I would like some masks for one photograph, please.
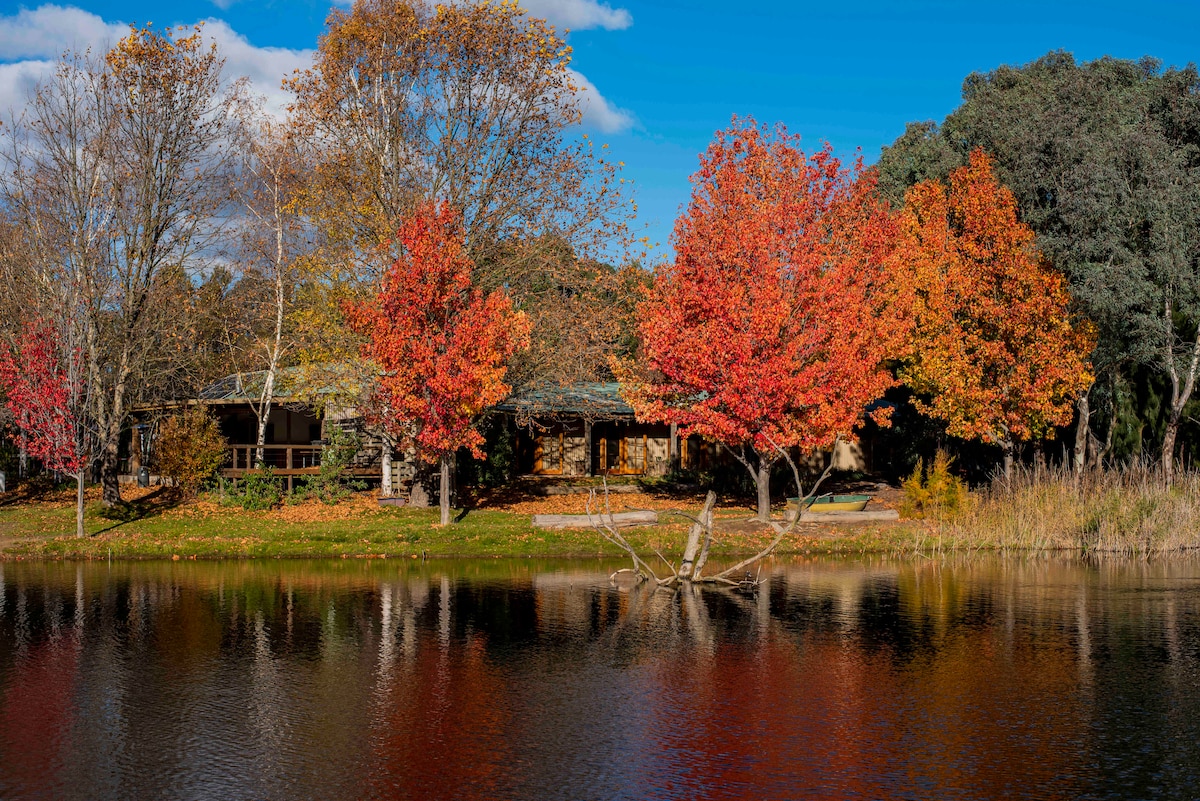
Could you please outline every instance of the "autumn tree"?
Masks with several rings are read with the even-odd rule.
[[[656,271],[654,283],[637,309],[641,361],[621,369],[623,390],[641,420],[678,423],[680,435],[699,434],[729,446],[757,485],[759,519],[770,519],[770,472],[782,448],[829,448],[839,436],[851,437],[867,406],[895,382],[885,364],[904,329],[899,305],[888,302],[893,290],[888,270],[895,224],[873,191],[873,177],[858,164],[845,168],[827,146],[807,156],[781,125],[774,133],[750,120],[737,120],[710,145],[694,178],[690,205],[675,227],[676,260]]]
[[[84,473],[90,457],[94,438],[88,417],[88,401],[83,356],[78,342],[65,337],[61,328],[44,319],[36,319],[23,325],[21,341],[14,345],[0,344],[0,389],[26,451],[48,469],[73,475],[76,483],[76,535],[84,537]]]
[[[604,368],[609,352],[571,352],[555,325],[558,297],[544,289],[554,284],[574,294],[590,294],[595,278],[576,266],[619,244],[630,207],[615,168],[587,138],[567,136],[581,120],[581,86],[570,66],[570,49],[552,26],[508,2],[435,4],[423,0],[358,0],[350,11],[331,11],[311,68],[288,82],[296,98],[291,108],[298,132],[318,144],[320,157],[310,174],[302,205],[318,230],[318,257],[325,297],[332,305],[355,293],[371,295],[378,289],[380,273],[397,257],[394,234],[401,222],[429,202],[445,202],[460,210],[464,251],[475,264],[473,280],[486,292],[503,287],[538,326],[534,334],[564,358],[532,360],[529,380],[571,380],[579,371],[558,372],[588,355],[591,374]],[[318,332],[328,343],[352,348],[339,325],[326,326]],[[604,325],[604,314],[577,319],[585,326]],[[313,323],[334,320],[328,316],[312,316]]]
[[[461,216],[447,204],[426,206],[404,221],[396,238],[401,254],[383,277],[383,286],[373,302],[348,305],[345,311],[352,329],[367,339],[361,355],[380,371],[364,416],[402,447],[412,447],[421,458],[440,465],[440,505],[442,526],[450,522],[450,462],[457,449],[466,448],[481,459],[483,438],[475,426],[485,409],[505,398],[511,388],[505,383],[506,361],[518,350],[527,345],[529,328],[525,315],[513,309],[512,302],[501,289],[485,294],[472,283],[472,263],[466,252]]]
[[[1078,395],[1074,461],[1079,468],[1111,456],[1119,414],[1131,427],[1161,436],[1161,460],[1168,474],[1173,470],[1179,428],[1195,388],[1200,351],[1200,234],[1200,182],[1197,171],[1200,137],[1200,76],[1194,66],[1166,69],[1155,59],[1126,60],[1107,57],[1082,63],[1058,50],[1025,65],[972,74],[963,81],[963,103],[940,123],[914,123],[880,156],[881,188],[898,203],[909,186],[927,179],[945,180],[951,170],[966,164],[973,149],[981,148],[992,156],[998,176],[1014,194],[1020,218],[1034,230],[1040,250],[1067,279],[1075,308],[1097,326],[1096,350],[1090,356],[1098,378],[1090,392]],[[1133,408],[1133,395],[1162,398]]]
[[[158,429],[156,466],[161,474],[172,478],[175,489],[187,498],[194,498],[205,483],[213,477],[225,462],[229,452],[228,443],[221,433],[219,423],[205,407],[193,406],[164,419]]]
[[[969,165],[950,172],[949,188],[937,181],[923,181],[908,191],[901,220],[904,253],[914,292],[912,348],[899,375],[917,393],[914,402],[919,410],[945,422],[950,435],[999,445],[1003,449],[1005,474],[1010,473],[1015,443],[1053,435],[1054,428],[1071,422],[1074,400],[1093,382],[1086,359],[1094,343],[1089,325],[1073,325],[1069,313],[1070,298],[1064,278],[1050,268],[1036,247],[1032,230],[1018,220],[1014,195],[996,180],[989,157],[979,149],[970,155]]]
[[[119,445],[132,406],[170,385],[187,349],[179,332],[179,310],[191,287],[189,272],[199,264],[219,219],[218,210],[227,197],[225,144],[229,118],[220,78],[221,60],[198,30],[160,31],[136,27],[101,59],[69,54],[52,79],[36,91],[22,120],[9,131],[2,204],[22,222],[26,248],[35,266],[22,284],[30,296],[61,307],[63,292],[77,292],[91,417],[98,429],[101,484],[107,505],[121,501],[117,481]]]

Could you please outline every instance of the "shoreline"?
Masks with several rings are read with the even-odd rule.
[[[593,529],[534,529],[534,514],[579,515],[590,501],[582,495],[535,496],[512,487],[464,492],[467,508],[454,509],[455,523],[438,526],[438,509],[381,506],[373,492],[356,493],[336,504],[294,499],[265,511],[248,511],[212,495],[185,502],[162,488],[127,491],[123,507],[103,509],[96,488],[89,489],[85,538],[75,538],[73,492],[51,490],[27,495],[11,492],[0,497],[0,561],[143,559],[527,559],[625,559],[626,554]],[[971,494],[967,508],[952,517],[847,523],[802,522],[775,552],[781,556],[868,553],[924,557],[981,552],[998,553],[1139,556],[1189,554],[1200,548],[1200,475],[1190,473],[1170,487],[1139,471],[1086,475],[1083,480],[1051,473],[1028,473]],[[674,561],[682,552],[690,522],[669,512],[693,513],[702,504],[697,492],[676,488],[660,488],[613,498],[612,511],[656,510],[660,523],[622,530],[638,553],[657,562],[656,553]],[[718,503],[711,556],[718,560],[756,554],[774,537],[774,530],[757,522],[743,499],[725,498]],[[889,498],[876,498],[875,508],[896,508],[897,492]]]

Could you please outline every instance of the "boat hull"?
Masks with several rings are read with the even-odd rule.
[[[805,498],[803,504],[806,511],[822,513],[833,512],[853,512],[862,511],[870,501],[870,496],[864,495],[834,495],[818,497],[814,499]],[[789,501],[789,507],[795,508],[799,503],[800,499],[792,497]]]

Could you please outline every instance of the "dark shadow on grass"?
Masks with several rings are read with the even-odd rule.
[[[166,511],[177,507],[184,501],[183,496],[173,488],[161,486],[152,492],[133,501],[123,502],[119,505],[102,509],[99,513],[101,517],[110,520],[113,524],[90,533],[94,536],[113,531],[128,523],[159,515]]]
[[[73,495],[75,490],[73,482],[65,482],[58,484],[51,480],[48,473],[31,479],[21,480],[7,492],[0,496],[0,507],[9,506],[38,501],[53,500],[58,500],[59,496],[69,491]]]

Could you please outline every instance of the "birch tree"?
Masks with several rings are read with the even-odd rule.
[[[300,263],[307,250],[307,226],[297,209],[296,196],[306,165],[310,163],[292,128],[263,110],[261,99],[241,97],[236,107],[235,151],[237,164],[236,197],[240,215],[236,260],[244,297],[254,308],[249,321],[251,327],[238,338],[246,343],[249,353],[234,354],[239,374],[246,370],[262,372],[263,379],[251,404],[257,419],[257,461],[261,461],[269,417],[274,404],[279,371],[292,356],[296,343],[292,313],[302,272]]]

